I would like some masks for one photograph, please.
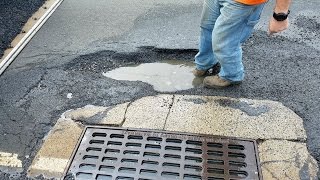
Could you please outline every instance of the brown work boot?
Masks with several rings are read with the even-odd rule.
[[[206,77],[203,81],[204,87],[209,88],[222,88],[232,85],[240,84],[241,82],[242,81],[233,82],[226,80],[225,80],[221,78],[217,75],[215,76],[210,76]]]
[[[220,63],[218,63],[213,66],[213,67],[206,70],[201,70],[195,69],[191,72],[195,75],[193,76],[200,77],[205,76],[214,75],[218,74],[220,71],[220,67],[221,69]]]
[[[194,76],[199,77],[205,76],[205,75],[207,71],[208,70],[199,70],[195,68],[192,72],[194,75]]]

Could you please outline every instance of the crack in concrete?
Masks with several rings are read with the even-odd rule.
[[[133,102],[134,101],[132,101],[128,103],[126,108],[122,122],[118,125],[118,127],[122,127],[126,120],[126,117],[128,109],[131,105]]]
[[[270,173],[273,179],[274,178],[275,180],[279,180],[281,179],[277,178],[275,174],[269,169],[265,167],[263,168]]]
[[[162,129],[165,130],[167,123],[168,118],[169,116],[174,103],[175,97],[175,95],[173,95],[172,98],[172,100],[170,104],[169,105],[169,110],[167,115],[165,121],[164,125]]]
[[[295,180],[293,178],[289,177],[287,173],[285,173],[285,177],[289,179],[290,180]],[[287,169],[286,168],[286,170],[287,170]]]

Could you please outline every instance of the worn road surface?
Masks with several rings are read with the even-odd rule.
[[[4,51],[10,44],[10,43],[14,38],[22,29],[23,26],[27,21],[30,16],[44,3],[44,0],[39,0],[21,1],[13,0],[15,1],[9,0],[2,0],[0,3],[0,53],[0,57],[2,56]]]
[[[84,106],[90,104],[98,106],[108,106],[122,103],[143,97],[163,93],[155,91],[151,85],[141,82],[118,81],[102,76],[104,72],[123,66],[174,59],[185,61],[192,61],[197,50],[199,31],[199,23],[202,4],[202,0],[179,0],[175,1],[163,0],[115,0],[105,1],[65,0],[57,10],[0,78],[0,152],[18,154],[18,158],[22,161],[23,171],[19,178],[25,178],[26,171],[40,146],[44,137],[52,127],[61,114],[67,110]],[[202,87],[176,92],[174,94],[183,94],[237,97],[272,100],[281,102],[303,118],[308,138],[307,144],[310,152],[319,163],[320,159],[320,93],[319,89],[320,79],[320,5],[317,0],[295,0],[290,13],[291,26],[289,30],[276,36],[268,37],[266,32],[268,19],[272,12],[272,1],[267,5],[254,34],[244,45],[244,62],[246,69],[246,79],[242,85],[221,90],[206,89]],[[10,174],[0,171],[0,179],[8,179]],[[68,97],[68,93],[72,93],[72,98]]]

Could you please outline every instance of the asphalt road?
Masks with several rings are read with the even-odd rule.
[[[9,47],[10,43],[15,37],[15,36],[21,32],[23,26],[27,21],[30,16],[44,3],[44,0],[30,0],[26,1],[10,0],[1,0],[0,3],[0,58],[3,54],[4,50],[8,47]]]
[[[153,90],[152,86],[141,82],[116,81],[105,77],[101,73],[123,66],[172,59],[192,61],[197,49],[202,0],[181,0],[177,1],[161,0],[121,0],[101,1],[65,0],[62,4],[7,70],[0,78],[0,135],[0,151],[5,152],[17,153],[23,162],[24,170],[22,177],[26,175],[26,170],[42,142],[42,138],[46,135],[61,114],[67,110],[91,104],[101,106],[109,106],[146,96],[160,93]],[[308,137],[307,143],[310,153],[320,162],[320,93],[319,89],[320,79],[320,14],[318,10],[320,5],[316,0],[295,0],[291,10],[291,26],[289,30],[277,36],[268,37],[266,31],[267,20],[272,11],[272,3],[268,4],[262,16],[256,31],[244,46],[244,62],[246,69],[246,79],[241,86],[227,88],[222,90],[211,90],[201,87],[178,92],[175,94],[186,94],[239,97],[280,101],[303,118]],[[0,173],[0,179],[7,178],[9,174]],[[67,98],[67,93],[72,93],[74,98]]]

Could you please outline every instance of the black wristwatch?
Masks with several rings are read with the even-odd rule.
[[[290,10],[289,9],[287,14],[285,13],[275,13],[274,11],[273,16],[273,18],[278,21],[283,21],[287,19],[289,14],[290,14]]]

